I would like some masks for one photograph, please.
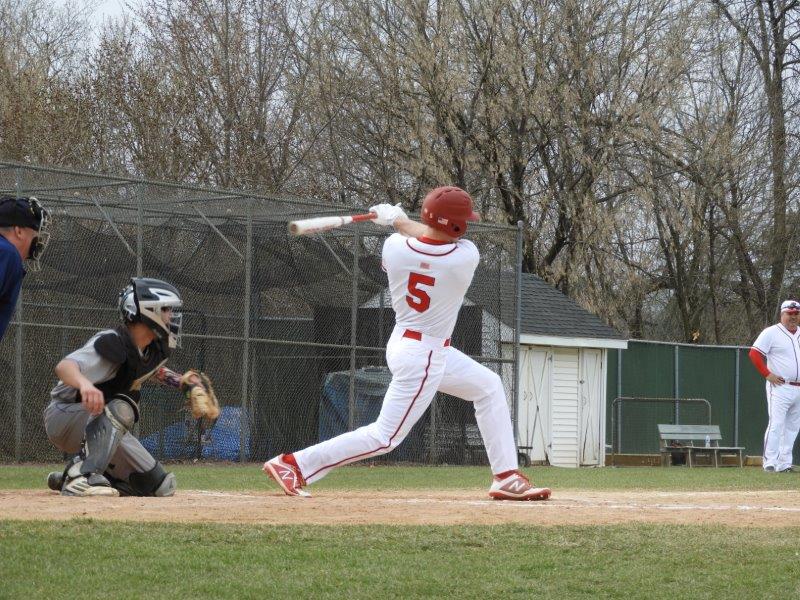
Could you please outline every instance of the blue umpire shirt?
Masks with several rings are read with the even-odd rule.
[[[0,338],[1,340],[14,313],[25,272],[20,254],[14,245],[13,245],[0,234]]]

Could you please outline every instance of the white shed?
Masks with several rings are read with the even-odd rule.
[[[611,327],[535,275],[523,274],[522,291],[519,374],[520,391],[517,418],[517,439],[521,452],[526,453],[532,462],[564,467],[601,466],[605,464],[605,442],[607,355],[609,349],[627,348],[627,342]]]

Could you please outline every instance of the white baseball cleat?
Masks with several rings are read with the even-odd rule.
[[[514,471],[509,475],[500,480],[495,477],[490,488],[489,496],[497,500],[509,500],[526,501],[547,500],[551,494],[550,488],[541,488],[533,487],[528,479],[518,471]]]
[[[97,474],[89,474],[88,476],[82,475],[69,481],[62,487],[61,494],[65,496],[74,496],[83,497],[98,496],[115,497],[119,496],[118,490],[112,487],[106,478]]]
[[[306,484],[298,469],[284,459],[285,454],[281,454],[264,463],[262,470],[277,483],[284,491],[287,495],[292,496],[309,497],[312,496],[301,488]]]

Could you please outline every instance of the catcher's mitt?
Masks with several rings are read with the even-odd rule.
[[[219,404],[210,380],[205,373],[193,370],[189,370],[182,375],[180,387],[186,398],[187,408],[195,419],[203,419],[211,423],[218,418],[220,411]]]

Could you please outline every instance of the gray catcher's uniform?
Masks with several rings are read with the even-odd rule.
[[[126,325],[96,333],[83,347],[69,354],[66,358],[77,363],[82,374],[102,392],[107,408],[109,402],[123,400],[122,406],[131,408],[132,424],[138,420],[138,404],[141,384],[148,379],[166,362],[167,350],[160,340],[153,341],[142,353],[134,345]],[[114,487],[130,495],[154,495],[167,476],[163,468],[131,432],[125,430],[105,472]],[[92,417],[82,406],[79,390],[59,382],[51,392],[51,401],[44,411],[45,428],[49,439],[58,448],[67,453],[79,453],[85,435],[92,429],[86,425],[100,417]],[[173,477],[169,484],[174,488]]]

